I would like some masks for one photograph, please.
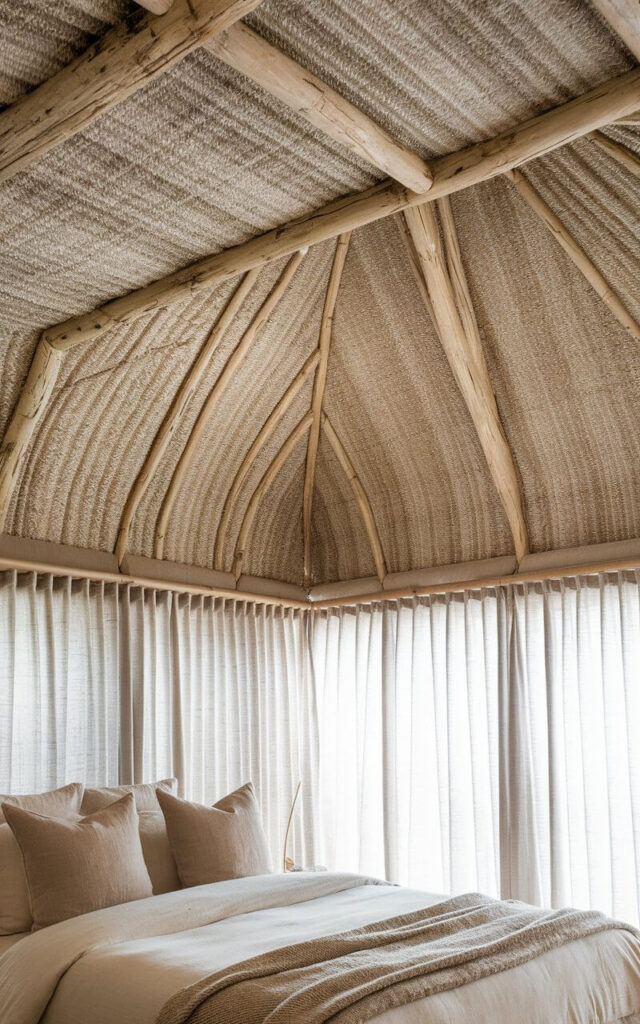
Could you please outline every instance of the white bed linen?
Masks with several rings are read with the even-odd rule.
[[[337,932],[429,905],[443,897],[386,885],[374,885],[352,875],[268,875],[184,890],[93,913],[36,933],[0,958],[0,1019],[6,1024],[152,1024],[171,994],[220,968],[269,950],[320,935]],[[629,932],[609,931],[572,943],[517,968],[383,1014],[376,1019],[377,1024],[548,1024],[602,1024],[640,1010],[640,945]]]

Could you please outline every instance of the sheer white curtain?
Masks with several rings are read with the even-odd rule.
[[[499,680],[504,664],[504,595],[497,592],[443,595],[430,599],[331,610],[313,615],[310,628],[310,646],[319,720],[319,791],[321,822],[318,832],[320,855],[327,864],[378,875],[438,892],[472,890],[499,894]]]
[[[289,851],[300,861],[311,864],[314,809],[312,777],[304,762],[314,745],[314,722],[304,681],[304,619],[299,611],[126,587],[121,592],[122,781],[141,781],[176,774],[183,794],[191,799],[210,802],[252,779],[260,795],[263,814],[275,865],[281,865],[282,845],[290,804],[299,779],[305,783]]]
[[[437,891],[478,890],[546,905],[592,907],[638,923],[640,917],[640,577],[635,571],[322,612],[310,620],[310,648],[319,719],[319,845],[325,862]]]
[[[118,650],[118,598],[116,586],[5,571],[0,576],[0,792],[34,792],[82,779],[93,785],[118,783],[119,717]]]

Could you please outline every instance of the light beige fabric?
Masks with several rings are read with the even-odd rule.
[[[170,844],[183,886],[189,887],[236,878],[270,873],[271,868],[266,839],[262,825],[259,808],[252,783],[248,783],[209,807],[183,800],[158,790],[158,799],[166,821]]]
[[[6,803],[39,814],[52,817],[68,817],[80,813],[83,797],[83,785],[79,783],[73,783],[57,789],[32,795],[0,795],[0,822],[6,821],[2,805]]]
[[[178,785],[177,779],[173,777],[160,780],[154,783],[146,783],[99,788],[85,788],[80,811],[84,815],[91,814],[110,805],[129,793],[133,793],[136,809],[139,814],[145,812],[159,812],[160,809],[156,794],[158,788],[169,793],[176,794]]]
[[[0,957],[9,949],[19,941],[29,935],[29,931],[25,933],[20,933],[4,936],[0,936]]]
[[[143,858],[138,829],[138,818],[132,793],[114,804],[80,820],[47,817],[4,803],[3,809],[22,852],[35,930],[98,909],[151,896],[151,883]]]
[[[19,796],[0,796],[0,873],[0,935],[9,935],[30,930],[32,922],[28,890],[21,851],[2,811],[2,802],[41,814],[57,817],[71,817],[78,813],[83,791],[82,784],[74,783],[56,790],[38,794]]]
[[[169,778],[156,782],[85,790],[82,806],[82,814],[89,814],[108,806],[129,792],[133,794],[139,817],[139,831],[145,863],[151,880],[154,894],[159,894],[179,889],[181,884],[169,843],[165,822],[156,795],[157,788],[174,795],[177,791],[177,778]]]
[[[442,896],[388,885],[372,884],[370,879],[344,875],[303,873],[262,876],[218,883],[103,910],[36,933],[8,952],[0,963],[0,1004],[5,1024],[155,1024],[161,1008],[173,994],[218,970],[284,946],[362,926],[441,902]],[[613,931],[582,939],[508,971],[382,1014],[375,1024],[554,1024],[603,1024],[635,1012],[640,1005],[640,945],[629,933]]]

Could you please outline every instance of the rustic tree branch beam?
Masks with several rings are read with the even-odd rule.
[[[154,557],[163,559],[166,534],[172,511],[189,468],[195,456],[198,445],[213,413],[231,380],[248,353],[255,338],[265,325],[287,289],[307,250],[296,253],[289,261],[286,267],[227,361],[220,375],[214,385],[197,418],[188,440],[175,469],[161,508],[156,527]]]
[[[321,425],[326,437],[348,480],[354,494],[368,538],[376,569],[376,573],[381,583],[387,573],[387,569],[381,542],[370,501],[341,440],[326,413],[322,412]]]
[[[242,574],[242,565],[250,532],[261,500],[263,496],[275,479],[278,473],[290,455],[311,425],[313,412],[309,411],[299,422],[277,453],[264,474],[253,493],[246,510],[236,544],[232,572],[237,582]]]
[[[309,356],[265,422],[245,456],[235,476],[226,498],[223,510],[216,534],[214,550],[214,568],[221,569],[225,542],[231,516],[241,489],[258,455],[270,438],[315,368],[320,357],[320,352],[317,348]]]
[[[32,162],[88,126],[95,119],[146,85],[192,51],[254,9],[261,0],[176,0],[167,12],[159,16],[147,14],[118,25],[57,74],[21,98],[0,114],[0,182],[27,168]]]
[[[437,330],[451,368],[474,425],[492,477],[506,513],[513,537],[515,553],[519,561],[527,554],[529,545],[519,475],[500,418],[470,299],[451,211],[446,203],[441,206],[443,217],[442,227],[446,248],[446,257],[443,249],[434,208],[429,204],[408,209],[405,214],[416,249],[429,293]]]
[[[311,577],[311,537],[313,497],[323,404],[332,334],[334,312],[351,236],[347,233],[339,236],[336,248],[323,308],[319,338],[319,347],[320,357],[314,381],[311,408],[313,418],[308,438],[303,495],[303,566],[304,586],[310,585]]]
[[[475,184],[542,155],[634,111],[640,104],[640,72],[639,68],[603,84],[580,97],[534,118],[491,140],[432,161],[433,185],[426,195],[415,193],[394,182],[385,181],[364,192],[340,198],[312,214],[298,219],[217,254],[209,256],[133,292],[109,302],[94,310],[47,329],[45,337],[53,347],[65,349],[96,338],[113,326],[129,322],[151,310],[164,306],[181,297],[213,286],[249,269],[262,266],[306,246],[318,243],[371,222]]]
[[[620,38],[640,63],[640,6],[637,0],[593,0],[594,5],[608,23],[612,29]]]
[[[407,187],[417,192],[425,192],[431,187],[432,177],[428,165],[419,155],[397,142],[384,130],[319,78],[262,38],[245,24],[238,22],[227,31],[206,43],[206,48],[218,58],[249,78],[302,116],[316,128]]]
[[[62,353],[52,347],[42,338],[37,345],[25,383],[0,448],[0,533],[4,528],[12,494],[25,462],[32,437],[46,409],[57,379],[62,359]]]
[[[520,171],[512,170],[506,174],[528,205],[540,218],[556,240],[619,322],[636,340],[640,341],[640,326],[602,274],[569,232],[560,219],[552,210],[536,190]]]
[[[244,303],[258,275],[258,271],[254,270],[247,273],[222,311],[197,357],[184,379],[164,419],[130,493],[122,515],[115,551],[120,566],[127,551],[130,529],[137,509],[161,461],[182,418],[189,406],[219,344]]]
[[[598,147],[607,153],[633,174],[637,177],[640,177],[640,157],[627,147],[611,139],[599,131],[595,131],[591,137]]]
[[[173,0],[135,0],[139,5],[154,14],[161,15],[167,12],[175,1]]]

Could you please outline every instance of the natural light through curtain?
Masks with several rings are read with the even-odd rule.
[[[291,845],[296,861],[380,875],[435,892],[477,890],[543,904],[589,906],[638,922],[639,918],[640,810],[640,579],[634,572],[309,613],[31,574],[0,574],[0,792],[31,792],[78,780],[96,784],[146,780],[177,773],[185,796],[210,802],[252,777],[259,790],[275,866],[279,867],[286,815],[298,777],[304,782]]]

